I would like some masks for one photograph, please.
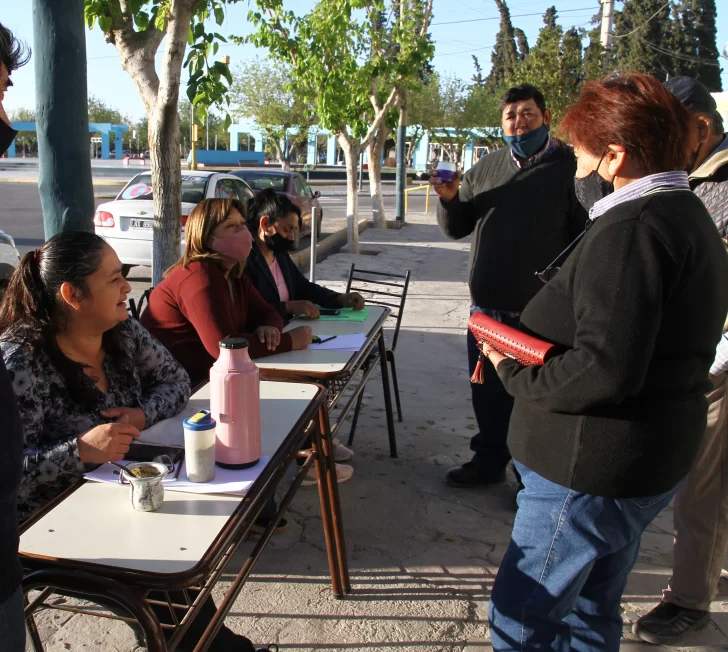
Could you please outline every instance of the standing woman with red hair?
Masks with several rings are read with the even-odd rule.
[[[706,423],[708,375],[728,307],[728,257],[709,214],[688,186],[686,152],[689,118],[679,101],[655,79],[639,73],[588,83],[560,126],[561,133],[573,143],[577,159],[576,194],[591,216],[581,240],[561,268],[535,296],[520,315],[523,329],[558,346],[560,353],[541,366],[523,366],[486,347],[484,351],[515,402],[507,441],[525,487],[518,496],[519,508],[510,543],[498,573],[489,607],[493,649],[618,650],[622,631],[619,601],[638,553],[642,531],[669,502],[694,461]]]

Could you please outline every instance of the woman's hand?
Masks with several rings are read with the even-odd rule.
[[[295,300],[286,302],[286,312],[290,315],[303,315],[310,319],[318,319],[320,316],[320,312],[317,306],[311,302],[306,300]]]
[[[120,407],[118,408],[112,408],[99,412],[103,417],[109,419],[119,420],[126,416],[127,420],[126,422],[135,427],[138,431],[142,431],[146,426],[146,418],[142,409],[140,408],[134,408]]]
[[[115,423],[100,425],[79,436],[78,441],[79,458],[85,464],[101,464],[111,461],[117,462],[123,459],[127,452],[132,441],[140,435],[139,430],[128,422],[128,415],[121,416],[122,421]]]
[[[311,327],[307,326],[301,326],[288,331],[288,333],[292,340],[292,350],[305,350],[312,342],[313,335]]]
[[[346,294],[342,294],[340,298],[340,303],[341,307],[352,308],[357,311],[363,309],[365,305],[365,300],[360,294],[355,292],[353,292]]]
[[[281,333],[277,328],[269,326],[261,326],[255,329],[255,333],[261,343],[266,345],[266,347],[269,351],[273,351],[280,345]]]
[[[501,362],[507,358],[507,357],[489,346],[487,343],[483,342],[481,348],[483,353],[493,365],[496,369]]]

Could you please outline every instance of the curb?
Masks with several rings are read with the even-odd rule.
[[[0,183],[30,183],[39,184],[39,178],[16,178],[0,177]],[[115,185],[125,185],[129,181],[116,179],[92,180],[92,185],[96,186]]]
[[[336,253],[347,244],[347,228],[344,228],[330,235],[316,245],[316,259],[317,263],[321,262],[331,255]],[[289,255],[303,273],[307,272],[310,265],[311,247]],[[360,218],[358,225],[359,233],[361,233],[369,227],[369,221],[365,218]]]

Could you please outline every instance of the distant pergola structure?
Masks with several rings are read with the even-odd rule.
[[[88,123],[89,133],[101,133],[102,159],[110,159],[110,134],[115,133],[115,158],[120,161],[123,156],[123,151],[122,134],[128,132],[128,126],[124,125],[115,125],[108,123]],[[35,122],[11,122],[12,128],[18,131],[24,131],[37,132],[37,127]],[[9,148],[7,155],[12,158],[16,156],[16,149],[14,141]]]
[[[318,137],[323,136],[327,137],[326,165],[334,165],[338,164],[337,155],[337,142],[336,137],[331,131],[313,125],[308,131],[307,163],[318,163]],[[230,151],[238,151],[240,135],[249,135],[254,142],[254,151],[259,152],[264,151],[265,132],[252,120],[247,120],[231,125],[228,130],[230,137]],[[465,171],[474,165],[474,157],[477,141],[484,139],[493,139],[502,137],[502,131],[500,127],[491,127],[466,130],[465,158],[462,165]],[[416,169],[426,169],[431,159],[431,135],[426,131],[413,153],[412,167]],[[442,128],[432,132],[433,139],[455,136],[462,137],[464,131],[453,128]],[[408,126],[406,131],[408,139],[416,134],[420,126]],[[288,134],[293,135],[298,135],[298,129],[289,129]],[[281,150],[285,150],[285,143],[280,143]],[[364,157],[364,162],[368,161],[366,151]]]
[[[431,146],[439,140],[453,137],[466,139],[464,146],[464,157],[462,163],[463,172],[469,170],[475,163],[475,154],[477,141],[486,139],[491,140],[502,138],[502,129],[498,127],[474,128],[465,130],[446,127],[434,130],[429,135],[426,131],[415,152],[413,166],[418,169],[426,169],[431,158]]]

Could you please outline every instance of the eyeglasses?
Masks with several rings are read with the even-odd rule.
[[[545,268],[534,273],[541,282],[546,284],[555,277],[556,274],[560,271],[561,267],[558,263],[574,248],[586,233],[593,223],[593,220],[588,219],[582,232]]]

